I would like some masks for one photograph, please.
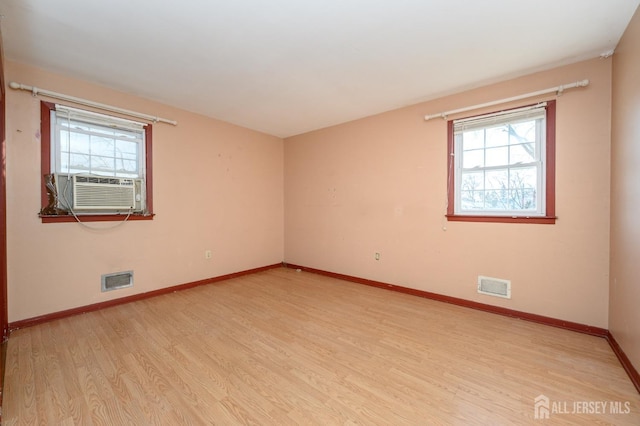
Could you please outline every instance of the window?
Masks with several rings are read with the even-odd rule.
[[[555,100],[543,103],[505,111],[449,121],[448,202],[447,216],[449,220],[472,221],[555,223]]]
[[[51,160],[51,170],[56,173],[67,174],[74,174],[78,173],[113,177],[144,178],[144,129],[143,124],[57,105],[56,110],[51,112],[53,125],[52,134],[53,146]]]
[[[79,210],[74,212],[80,221],[123,220],[123,213],[129,219],[152,219],[151,165],[152,129],[151,125],[46,102],[41,102],[41,164],[43,176],[54,174],[68,185],[74,175],[95,177],[94,182],[109,184],[116,182],[123,182],[123,187],[117,190],[121,195],[128,190],[124,185],[135,181],[135,191],[129,191],[133,196],[135,192],[137,211],[133,215],[131,212],[96,208],[90,211]],[[65,208],[59,209],[52,209],[46,182],[43,178],[42,187],[42,208],[41,215],[43,222],[75,221],[76,217]],[[64,191],[58,187],[58,194],[68,191],[66,185]],[[67,207],[64,202],[55,207]]]

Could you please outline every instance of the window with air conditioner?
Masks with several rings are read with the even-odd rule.
[[[56,104],[42,102],[43,133],[43,156],[49,156],[48,170],[44,170],[43,190],[49,199],[46,207],[44,203],[46,195],[43,191],[43,217],[72,215],[89,216],[93,215],[114,216],[125,214],[129,215],[150,216],[150,158],[148,151],[151,146],[151,125],[121,118]],[[56,205],[51,205],[51,193],[55,193]],[[109,220],[107,216],[99,220]]]

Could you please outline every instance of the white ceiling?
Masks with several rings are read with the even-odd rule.
[[[640,0],[437,0],[106,0],[0,0],[5,54],[7,58],[62,73],[277,136],[286,137],[378,113],[503,79],[595,57],[615,47],[638,5]]]

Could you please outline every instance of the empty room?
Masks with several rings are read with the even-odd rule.
[[[436,1],[162,1],[0,0],[0,326],[1,330],[0,419],[4,425],[210,425],[640,424],[640,25],[640,0]]]

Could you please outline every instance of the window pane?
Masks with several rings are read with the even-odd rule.
[[[90,170],[90,156],[83,154],[75,154],[66,152],[62,152],[61,159],[61,164],[62,172],[68,172],[69,168],[81,170],[85,173]]]
[[[511,124],[510,129],[510,143],[514,144],[517,143],[535,142],[536,138],[536,119],[527,121],[516,123]]]
[[[508,145],[509,141],[507,126],[502,126],[494,127],[486,129],[486,148],[492,147],[503,146]]]
[[[462,135],[463,139],[463,143],[462,148],[465,151],[475,149],[480,149],[484,148],[484,130],[480,130],[464,132]]]
[[[535,143],[524,143],[510,146],[510,159],[509,164],[528,163],[534,162],[537,158],[535,148],[536,148]]]
[[[91,151],[92,155],[110,156],[114,156],[114,141],[115,140],[101,137],[91,136]]]
[[[472,150],[463,152],[463,162],[462,167],[465,169],[469,169],[477,167],[484,167],[484,150]]]
[[[112,157],[91,156],[91,170],[114,171],[115,173],[114,160]]]
[[[510,175],[510,183],[509,187],[514,190],[519,190],[530,189],[535,190],[537,186],[537,170],[534,166],[530,168],[524,168],[512,169]]]
[[[89,139],[88,135],[79,133],[72,132],[70,136],[70,140],[71,152],[86,154],[89,154]]]
[[[69,149],[69,132],[65,130],[61,130],[59,136],[58,140],[60,147],[61,151],[68,151]]]
[[[483,190],[484,188],[484,172],[466,172],[462,174],[461,189],[466,191]]]
[[[509,210],[509,191],[506,189],[494,189],[486,191],[485,202],[485,208],[493,210]]]
[[[70,159],[70,168],[77,168],[89,170],[90,168],[90,156],[85,154],[73,154],[73,153],[69,155]]]
[[[137,163],[136,161],[128,160],[116,160],[116,171],[119,175],[122,173],[137,173]]]
[[[509,164],[509,147],[505,146],[505,147],[486,149],[485,154],[486,152],[486,167],[503,166]]]
[[[509,173],[507,169],[502,170],[495,170],[487,171],[485,175],[485,188],[490,189],[509,189]]]
[[[124,140],[116,140],[116,151],[117,155],[123,156],[125,158],[135,158],[137,155],[138,147],[138,143]]]
[[[533,167],[523,168],[512,169],[510,173],[510,178],[509,185],[510,189],[509,194],[509,209],[514,210],[534,210],[538,207],[536,206],[537,180],[537,168]]]
[[[535,189],[531,188],[516,188],[511,190],[509,196],[510,210],[534,210],[537,208],[536,203],[536,193]]]
[[[461,204],[463,209],[468,210],[482,210],[484,207],[484,191],[461,191]]]

